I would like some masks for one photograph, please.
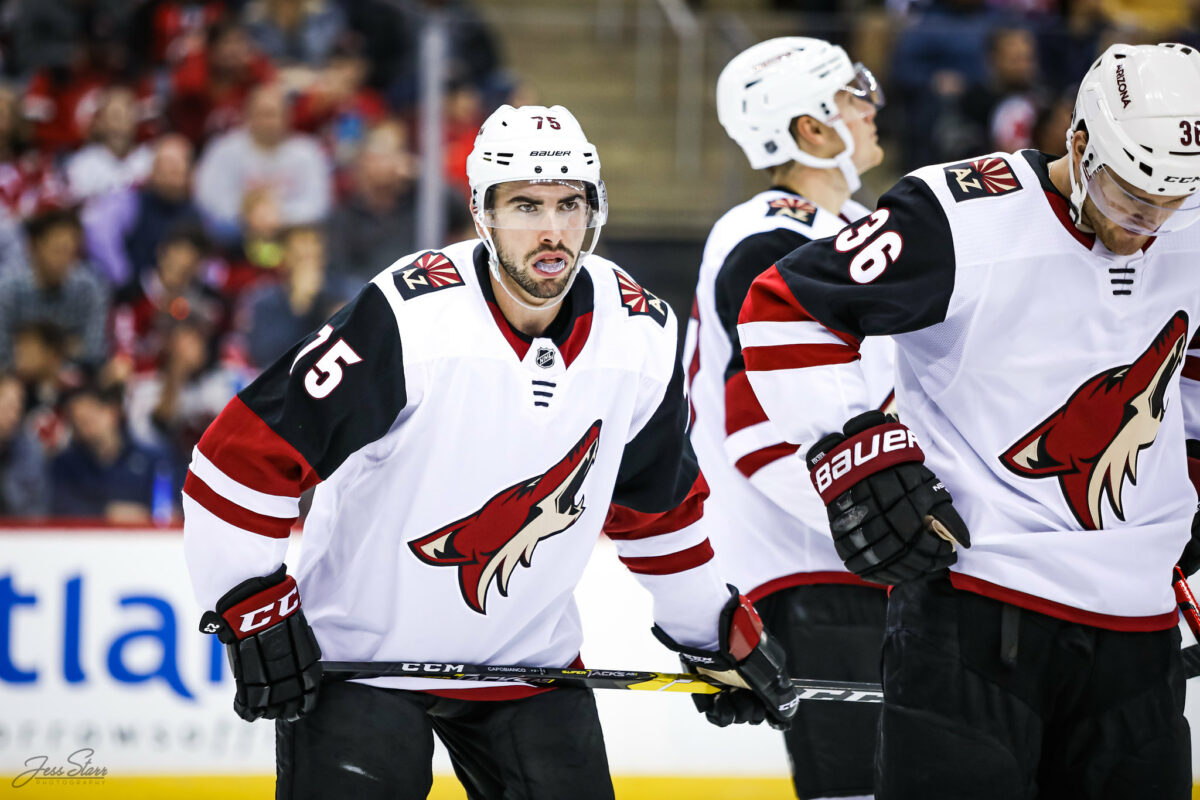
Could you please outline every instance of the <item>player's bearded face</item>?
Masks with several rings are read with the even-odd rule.
[[[569,181],[522,181],[498,185],[494,200],[496,208],[490,219],[497,225],[491,229],[499,262],[504,272],[519,289],[532,299],[553,299],[565,291],[577,266],[578,254],[586,236],[590,214],[583,186]]]
[[[564,291],[574,271],[577,252],[560,241],[552,243],[542,242],[532,249],[522,254],[515,248],[507,247],[504,240],[511,237],[514,231],[497,232],[496,241],[498,259],[503,270],[519,288],[532,297],[540,299],[548,299],[556,297]],[[553,271],[547,275],[547,268]]]

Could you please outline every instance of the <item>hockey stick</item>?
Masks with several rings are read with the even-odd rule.
[[[1173,575],[1173,586],[1180,611],[1196,641],[1200,643],[1200,612],[1197,608],[1196,600],[1181,569],[1176,565]],[[1200,675],[1200,645],[1193,645],[1182,649],[1181,654],[1184,664],[1186,677],[1189,679]]]
[[[615,689],[714,694],[730,687],[699,674],[616,670],[582,669],[559,669],[538,667],[412,662],[326,661],[321,663],[324,674],[338,680],[392,676],[431,678],[462,681],[515,681],[542,686],[557,685],[604,689]],[[802,700],[872,703],[883,702],[881,684],[864,682],[843,682],[793,678],[792,683]]]

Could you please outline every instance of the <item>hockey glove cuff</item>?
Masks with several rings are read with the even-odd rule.
[[[950,493],[923,463],[924,455],[912,432],[900,423],[878,411],[868,411],[847,421],[842,432],[827,435],[809,449],[806,459],[813,484],[826,505],[835,547],[848,570],[868,581],[890,585],[945,569],[957,561],[956,545],[971,546],[967,527],[952,505]]]
[[[315,708],[321,674],[320,649],[301,609],[298,587],[283,565],[270,576],[246,580],[218,600],[216,611],[208,611],[201,617],[200,632],[216,635],[225,644],[236,687],[234,710],[245,721],[261,718],[294,721]]]
[[[656,624],[651,630],[663,645],[678,653],[685,670],[704,675],[729,686],[732,690],[710,695],[693,695],[696,706],[714,724],[723,727],[733,723],[748,722],[755,725],[766,719],[773,728],[786,729],[796,711],[798,696],[786,672],[783,650],[765,631],[760,618],[748,599],[730,585],[731,597],[723,609],[718,622],[719,643],[717,651],[702,650],[678,644]]]

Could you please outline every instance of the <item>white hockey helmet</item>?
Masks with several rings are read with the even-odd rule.
[[[1089,138],[1081,160],[1082,181],[1074,169],[1070,170],[1072,212],[1078,225],[1084,200],[1090,198],[1103,215],[1133,234],[1152,235],[1183,229],[1200,218],[1200,52],[1182,44],[1137,45],[1115,44],[1107,49],[1084,76],[1076,100],[1072,122],[1067,134],[1068,152],[1072,152],[1073,133],[1083,124]],[[1164,199],[1160,202],[1150,202],[1127,191],[1113,176],[1147,195]]]
[[[556,300],[538,309],[555,305],[565,297],[583,261],[595,248],[608,211],[606,189],[600,177],[600,162],[596,149],[586,138],[577,120],[564,106],[522,106],[501,105],[482,125],[465,165],[471,194],[472,213],[490,255],[490,269],[497,282],[508,291],[500,276],[500,264],[491,229],[535,225],[536,221],[516,222],[497,214],[493,203],[495,186],[512,181],[528,181],[568,184],[582,189],[584,201],[567,220],[558,220],[556,224],[585,229],[585,237],[577,255],[570,280]],[[532,307],[514,296],[514,300],[525,307]]]
[[[820,39],[804,37],[779,37],[755,44],[732,59],[718,77],[716,99],[719,120],[728,134],[743,149],[753,169],[761,169],[794,161],[819,169],[840,168],[854,192],[860,185],[858,173],[851,160],[854,153],[854,141],[839,112],[835,98],[839,91],[845,90],[881,108],[884,96],[870,71],[861,64],[852,63],[843,48]],[[834,128],[846,146],[835,158],[818,158],[800,148],[790,132],[791,120],[801,116],[809,116]]]

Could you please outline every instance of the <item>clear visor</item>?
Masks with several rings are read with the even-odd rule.
[[[1189,195],[1162,198],[1152,201],[1136,196],[1126,189],[1106,167],[1102,166],[1089,176],[1087,183],[1087,195],[1102,214],[1115,224],[1133,234],[1152,236],[1181,230],[1200,219],[1200,192]]]
[[[884,108],[885,102],[884,92],[869,69],[861,63],[855,63],[855,76],[844,89],[853,96],[866,102],[870,103],[878,109]]]
[[[568,180],[536,180],[501,183],[488,189],[482,214],[482,222],[490,228],[548,231],[581,231],[601,227],[605,221],[599,196],[595,186],[589,182]]]

